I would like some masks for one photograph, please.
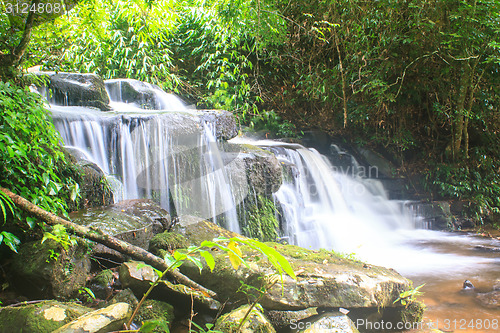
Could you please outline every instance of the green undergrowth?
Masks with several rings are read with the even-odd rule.
[[[31,92],[27,89],[8,82],[0,82],[0,170],[1,174],[0,185],[23,197],[47,211],[61,215],[67,215],[68,202],[77,200],[79,193],[79,186],[71,177],[75,172],[66,161],[64,154],[60,145],[60,136],[54,127],[39,95]],[[30,217],[26,217],[18,208],[13,207],[13,211],[2,220],[2,229],[19,233],[19,228],[24,229],[34,228],[39,222]]]

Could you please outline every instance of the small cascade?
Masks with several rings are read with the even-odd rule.
[[[280,217],[283,236],[287,242],[307,248],[317,249],[321,248],[330,249],[356,257],[371,264],[394,268],[404,274],[413,275],[464,270],[472,265],[486,267],[491,264],[491,260],[475,256],[464,256],[436,252],[426,244],[437,242],[448,243],[465,241],[458,237],[452,237],[442,232],[418,229],[423,220],[415,215],[414,207],[410,201],[389,200],[380,181],[376,179],[366,178],[358,175],[366,174],[355,160],[341,167],[330,164],[330,160],[313,149],[308,149],[300,145],[269,141],[252,141],[244,139],[233,139],[232,141],[257,145],[272,151],[281,162],[285,170],[281,188],[274,195],[275,201],[280,208]]]
[[[350,253],[356,253],[376,235],[385,234],[387,239],[396,229],[408,229],[412,227],[409,215],[404,214],[400,205],[396,202],[388,200],[382,186],[377,180],[352,177],[335,169],[325,156],[321,155],[315,150],[296,145],[288,146],[274,146],[269,147],[277,157],[287,165],[289,170],[282,187],[275,195],[276,201],[280,204],[284,216],[285,226],[284,233],[291,243],[304,247],[321,248],[331,248]]]

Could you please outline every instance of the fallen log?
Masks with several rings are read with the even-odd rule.
[[[104,245],[110,248],[140,260],[162,271],[166,270],[168,266],[164,260],[141,248],[128,243],[106,234],[99,230],[93,229],[78,225],[49,212],[41,208],[20,196],[7,189],[0,187],[0,190],[6,194],[18,207],[32,215],[41,219],[50,225],[54,225],[59,224],[64,226],[67,231],[75,235]],[[167,274],[178,282],[201,292],[213,298],[217,299],[217,294],[193,281],[176,269],[167,271]]]

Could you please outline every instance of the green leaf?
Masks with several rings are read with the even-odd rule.
[[[200,250],[200,254],[205,260],[207,264],[207,265],[212,272],[215,267],[215,261],[213,256],[210,252],[202,250]]]

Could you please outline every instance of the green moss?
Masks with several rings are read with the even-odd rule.
[[[406,307],[401,311],[401,320],[404,322],[418,322],[422,321],[423,315],[425,311],[425,304],[421,302],[417,301],[413,301],[409,303],[408,303]]]
[[[137,314],[135,321],[140,323],[145,321],[150,320],[162,321],[170,325],[174,319],[174,310],[173,306],[165,302],[150,299],[145,301],[142,305]],[[158,327],[152,332],[166,332],[166,331]]]
[[[249,332],[268,333],[275,332],[275,330],[260,310],[261,306],[258,303],[251,311],[241,329],[240,333],[251,333]],[[220,317],[217,321],[215,329],[227,333],[235,333],[241,322],[249,310],[250,305],[244,305]]]
[[[108,269],[107,269],[100,272],[94,277],[93,282],[98,285],[102,287],[106,287],[110,285],[112,282],[114,278],[112,270]]]
[[[52,332],[65,324],[70,322],[91,310],[78,304],[66,303],[62,303],[55,301],[44,301],[39,303],[20,307],[4,307],[0,313],[0,332],[20,332],[21,327],[23,333],[47,333]]]
[[[251,202],[246,205],[246,224],[243,228],[245,235],[252,238],[255,238],[261,241],[273,241],[277,239],[278,235],[279,222],[276,217],[276,208],[274,202],[267,197],[259,195]]]
[[[167,231],[156,235],[152,238],[150,242],[149,249],[151,252],[156,253],[160,250],[168,250],[172,251],[181,248],[185,248],[189,246],[189,242],[186,237],[181,234]]]

